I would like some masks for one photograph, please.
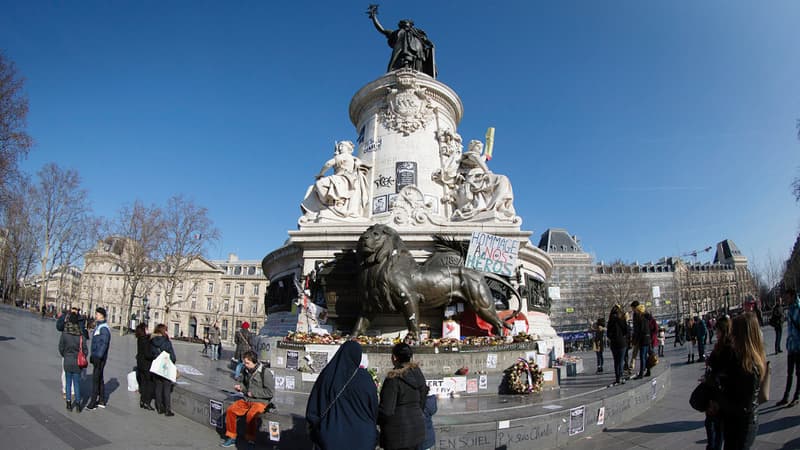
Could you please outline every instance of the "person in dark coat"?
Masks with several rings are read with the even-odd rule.
[[[380,392],[380,402],[378,412],[378,423],[380,427],[380,446],[386,450],[415,449],[425,440],[425,424],[423,410],[428,391],[425,377],[417,364],[411,361],[413,353],[411,347],[403,342],[394,346],[392,350],[392,361],[395,368],[388,372]]]
[[[378,414],[378,395],[375,383],[366,369],[360,367],[362,356],[362,347],[357,341],[347,341],[342,345],[334,356],[321,372],[311,391],[307,405],[306,417],[312,442],[320,449],[325,450],[349,449],[356,450],[374,450],[378,436],[376,425]]]
[[[625,353],[628,346],[628,326],[625,319],[625,315],[620,305],[616,304],[612,307],[607,324],[607,335],[614,363],[615,380],[615,384],[625,383],[623,376],[623,368],[625,361]]]
[[[78,355],[79,351],[83,352],[84,356],[88,355],[88,348],[87,341],[83,339],[83,334],[79,324],[77,314],[73,314],[68,317],[59,341],[59,352],[63,359],[63,366],[66,378],[66,409],[70,411],[74,408],[76,412],[81,413],[80,375],[82,368],[78,366]],[[74,398],[72,394],[74,388]]]
[[[775,344],[774,342],[775,353],[777,354],[782,352],[780,343],[782,339],[782,335],[783,323],[785,320],[785,315],[784,315],[780,297],[779,296],[777,303],[773,309],[769,320],[769,324],[774,328],[775,332]]]
[[[151,403],[154,398],[154,383],[153,376],[150,370],[152,364],[153,358],[150,348],[150,336],[147,332],[147,323],[139,323],[135,330],[135,336],[137,340],[136,369],[136,376],[139,387],[140,399],[140,407],[149,410],[153,410]]]
[[[705,344],[707,337],[707,329],[704,321],[699,317],[695,317],[694,322],[696,340],[697,340],[698,353],[699,357],[698,361],[702,362],[705,361]]]
[[[426,398],[423,410],[423,415],[425,419],[425,439],[422,444],[417,448],[420,450],[432,450],[435,445],[435,430],[433,425],[432,416],[435,415],[438,410],[437,397],[434,395],[428,395]]]
[[[651,342],[649,322],[645,317],[645,306],[640,304],[637,300],[630,304],[633,311],[633,338],[634,344],[638,347],[639,367],[639,371],[637,375],[634,379],[642,379],[645,375],[646,365]]]
[[[172,382],[168,379],[156,374],[152,374],[154,382],[156,410],[161,414],[168,416],[175,416],[171,409],[171,400]],[[150,340],[150,354],[153,359],[157,358],[163,350],[169,353],[171,361],[175,364],[176,360],[175,352],[167,333],[167,326],[164,324],[158,324],[155,328]]]

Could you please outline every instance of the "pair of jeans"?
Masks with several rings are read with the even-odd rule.
[[[95,405],[99,403],[105,403],[104,369],[106,361],[97,358],[93,358],[92,365],[93,365],[92,382],[92,394],[89,400],[91,405]]]
[[[706,450],[722,450],[723,435],[722,432],[722,420],[717,416],[712,416],[706,415],[705,423],[704,421],[707,437],[707,443]]]
[[[789,352],[788,355],[786,388],[784,393],[783,398],[788,400],[793,383],[793,375],[797,374],[798,380],[797,388],[795,388],[794,399],[798,399],[800,396],[800,352]]]
[[[237,364],[235,369],[234,378],[238,380],[241,376],[244,365],[242,361],[240,360]]]
[[[219,352],[219,344],[210,344],[210,348],[211,350],[210,355],[210,359],[213,360],[218,360]]]
[[[627,347],[622,347],[618,348],[612,347],[611,350],[614,363],[615,379],[616,382],[620,382],[623,376],[623,370],[625,359],[625,354],[627,350]]]
[[[782,326],[780,327],[775,327],[775,353],[777,353],[781,352],[781,348],[780,344],[782,337]]]
[[[597,368],[602,370],[604,362],[603,352],[601,351],[596,351],[597,364]]]
[[[643,376],[646,369],[647,360],[649,355],[650,347],[647,345],[640,345],[639,350],[639,362],[640,364],[638,376]]]
[[[155,388],[155,397],[156,409],[161,412],[171,412],[171,403],[172,381],[158,375],[153,375]]]
[[[81,376],[80,372],[64,372],[66,381],[65,384],[66,401],[68,402],[73,401],[73,397],[74,399],[74,403],[79,404],[81,400],[80,386]],[[74,391],[74,398],[73,396]]]
[[[698,341],[697,348],[698,346],[699,359],[703,360],[704,358],[705,360],[705,341],[700,339]]]

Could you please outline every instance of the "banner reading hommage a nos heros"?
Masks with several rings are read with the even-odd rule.
[[[466,267],[481,271],[490,272],[507,276],[513,276],[516,265],[519,250],[520,242],[514,239],[501,237],[481,232],[473,232],[471,239],[465,264]]]

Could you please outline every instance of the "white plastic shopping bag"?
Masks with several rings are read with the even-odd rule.
[[[162,351],[160,355],[154,359],[151,365],[150,372],[168,379],[174,383],[176,382],[177,374],[177,368],[171,360],[169,352]]]
[[[127,374],[128,391],[133,392],[138,391],[139,387],[135,371],[131,371],[131,372]]]

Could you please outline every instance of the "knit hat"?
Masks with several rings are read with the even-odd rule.
[[[250,325],[249,322],[246,321],[242,323],[241,328],[245,329],[249,329]]]
[[[96,308],[96,312],[101,314],[105,320],[106,316],[107,318],[107,313],[105,308],[101,307],[97,307],[99,308]]]

